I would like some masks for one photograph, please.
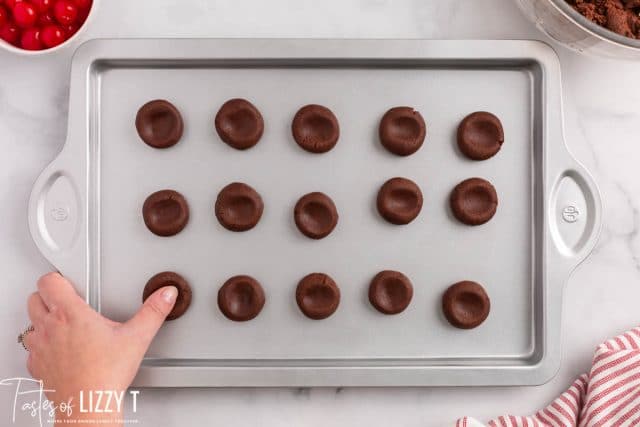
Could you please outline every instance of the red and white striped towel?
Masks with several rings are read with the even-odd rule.
[[[640,425],[640,326],[605,342],[598,346],[593,359],[593,365],[589,374],[580,376],[569,389],[545,408],[530,416],[520,416],[504,415],[488,422],[488,427],[627,427]],[[456,421],[456,427],[485,427],[485,425],[471,418],[465,417]]]

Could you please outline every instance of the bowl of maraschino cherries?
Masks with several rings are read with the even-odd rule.
[[[0,47],[14,52],[26,54],[35,54],[54,51],[61,48],[78,35],[85,26],[95,7],[96,0],[0,0]]]

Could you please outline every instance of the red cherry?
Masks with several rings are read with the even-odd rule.
[[[17,3],[24,1],[22,0],[5,0],[5,3],[8,8],[12,10],[14,10],[13,9]]]
[[[38,13],[42,13],[46,12],[51,8],[53,4],[53,0],[31,0],[31,2]]]
[[[83,9],[88,9],[90,8],[92,4],[92,0],[73,0],[74,3],[78,8]]]
[[[3,26],[0,30],[0,38],[13,45],[17,45],[20,38],[20,30],[14,23],[10,22]]]
[[[78,23],[74,23],[64,27],[65,40],[70,38],[78,31],[79,27]]]
[[[24,28],[29,28],[33,26],[36,22],[37,18],[37,14],[35,8],[29,2],[24,1],[17,4],[13,9],[13,13],[14,21],[19,27]]]
[[[8,21],[9,19],[8,12],[0,3],[0,27],[3,27]]]
[[[45,47],[50,48],[59,45],[65,41],[65,34],[62,28],[56,25],[50,25],[43,28],[41,35],[41,39],[42,43]]]
[[[79,9],[78,14],[77,22],[80,24],[84,23],[86,20],[89,14],[91,9],[89,8],[82,8],[84,9]]]
[[[55,24],[56,22],[54,17],[53,16],[51,11],[49,11],[39,15],[38,21],[39,25],[43,27],[50,24]]]
[[[37,28],[30,28],[25,30],[21,38],[21,45],[23,49],[28,50],[41,50],[43,47],[40,38],[40,30]]]
[[[78,9],[75,4],[68,0],[60,0],[54,4],[54,15],[56,19],[60,24],[65,25],[73,24],[76,20],[78,15]]]

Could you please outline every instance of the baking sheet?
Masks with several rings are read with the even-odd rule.
[[[77,155],[57,158],[62,178],[51,183],[42,203],[65,206],[76,223],[69,245],[59,245],[52,258],[73,254],[76,241],[86,244],[86,270],[74,278],[90,303],[112,319],[126,320],[138,309],[144,284],[154,273],[172,269],[190,281],[194,295],[191,308],[182,318],[165,324],[152,345],[137,381],[140,385],[401,385],[537,383],[548,379],[559,363],[560,290],[570,271],[592,248],[599,225],[599,198],[587,173],[568,155],[562,141],[557,60],[550,49],[537,42],[311,41],[122,40],[93,42],[83,47],[74,62],[69,143]],[[265,119],[265,133],[257,147],[238,152],[222,142],[214,131],[213,117],[223,102],[236,96],[248,99],[258,107]],[[385,151],[377,140],[377,124],[387,108],[408,104],[421,112],[427,124],[427,141],[416,154],[402,159]],[[256,229],[234,234],[220,227],[212,211],[218,190],[234,180],[252,185],[265,200],[265,212]],[[480,163],[466,159],[457,150],[454,131],[464,115],[477,110],[491,111],[503,121],[506,142],[496,157]],[[467,331],[452,328],[440,313],[440,297],[448,286],[463,279],[482,283],[493,302],[490,316],[479,328]],[[135,113],[142,104],[157,97],[169,100],[181,111],[186,127],[181,143],[167,150],[155,150],[142,143],[134,128]],[[342,132],[337,147],[320,156],[302,151],[291,138],[290,125],[297,108],[310,103],[324,104],[337,115]],[[458,182],[477,175],[494,183],[500,199],[497,215],[484,226],[470,227],[458,223],[448,211],[448,194]],[[191,220],[185,230],[170,239],[150,234],[142,222],[141,207],[148,194],[167,187],[183,193],[190,205]],[[374,209],[379,186],[395,175],[412,179],[421,187],[425,200],[421,215],[407,227],[387,224]],[[227,278],[246,273],[262,282],[268,302],[254,321],[238,323],[227,320],[216,307],[217,290]],[[297,198],[311,191],[325,191],[336,203],[341,218],[335,231],[322,241],[309,240],[296,230],[292,212]],[[301,315],[294,298],[297,281],[310,272],[325,272],[335,279],[343,294],[336,314],[316,322]],[[374,310],[367,301],[368,282],[379,270],[392,269],[405,273],[414,283],[414,297],[406,312],[388,317]],[[569,204],[584,214],[578,222],[557,221]],[[82,157],[85,153],[86,189],[76,168]],[[84,127],[87,142],[72,137],[73,129]],[[54,229],[38,218],[38,207],[34,207],[36,228]],[[52,259],[64,274],[70,260]],[[86,89],[86,98],[74,96],[74,85]],[[77,213],[65,202],[77,201]]]

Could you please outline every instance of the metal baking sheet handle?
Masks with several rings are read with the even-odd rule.
[[[37,247],[49,262],[57,268],[63,271],[68,271],[65,267],[69,266],[72,270],[84,261],[77,256],[81,253],[81,239],[79,239],[83,225],[80,193],[77,180],[72,176],[72,172],[59,166],[68,162],[62,161],[63,152],[54,161],[49,164],[37,178],[30,195],[28,217],[30,232]]]
[[[600,194],[597,185],[591,176],[582,165],[575,160],[571,159],[573,164],[558,174],[551,193],[550,214],[550,221],[551,237],[562,259],[566,260],[571,270],[581,263],[594,248],[598,240],[602,224],[601,216],[602,210]]]

